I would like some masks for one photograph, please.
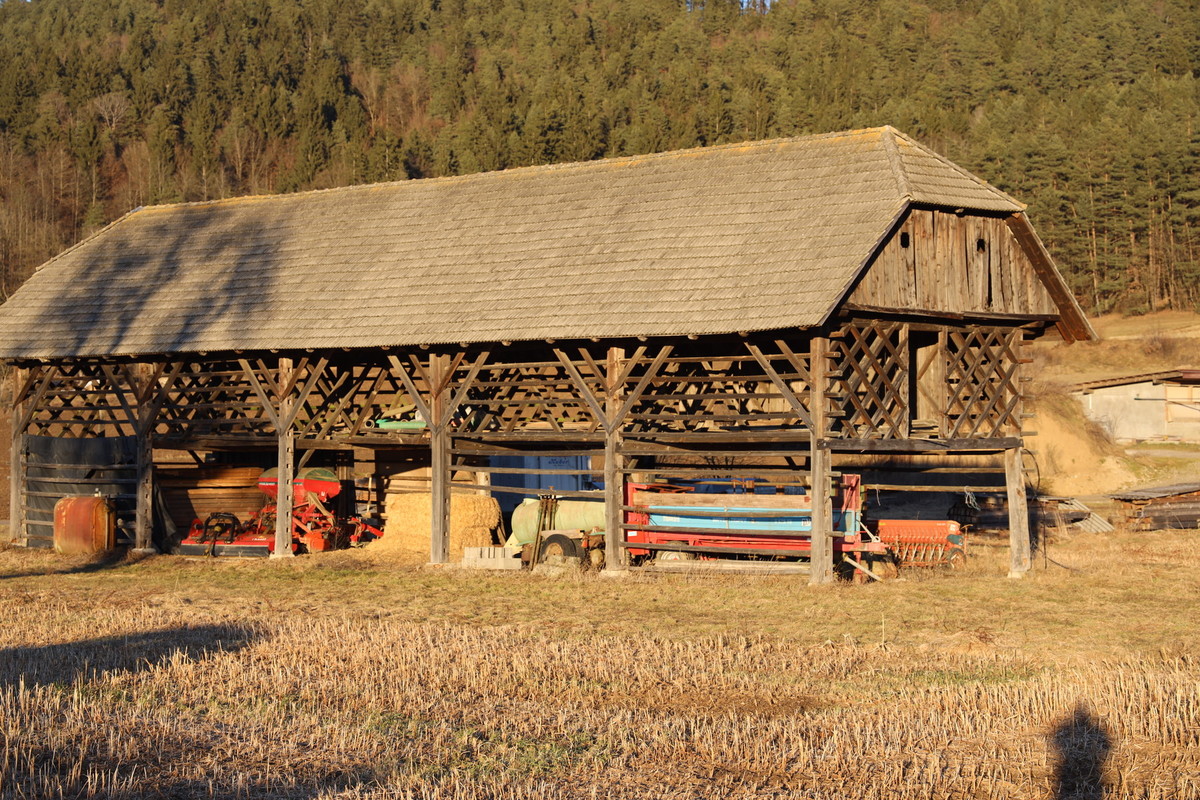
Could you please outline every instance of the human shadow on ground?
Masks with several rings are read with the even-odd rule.
[[[1051,733],[1050,744],[1054,751],[1052,786],[1052,800],[1101,800],[1106,796],[1105,765],[1113,746],[1112,736],[1102,722],[1095,717],[1086,703],[1079,703],[1071,714],[1059,723]]]
[[[131,673],[147,671],[158,667],[179,652],[195,660],[213,653],[237,651],[252,643],[259,635],[248,627],[220,624],[210,624],[102,637],[47,645],[0,648],[0,689],[19,685],[70,685],[78,679],[86,680],[95,675],[121,671]]]

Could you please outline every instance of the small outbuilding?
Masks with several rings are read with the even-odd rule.
[[[1200,369],[1176,369],[1149,373],[1142,373],[1081,383],[1072,387],[1072,394],[1078,398],[1088,418],[1100,425],[1116,440],[1122,442],[1159,441],[1200,442]]]
[[[0,310],[0,356],[13,367],[12,514],[16,539],[29,544],[47,541],[47,504],[64,485],[98,475],[129,503],[128,543],[151,549],[157,454],[273,454],[281,500],[290,499],[297,466],[374,456],[375,462],[431,465],[431,560],[446,561],[450,491],[468,475],[514,474],[501,456],[602,457],[608,568],[624,568],[627,480],[750,473],[807,486],[814,499],[811,581],[831,578],[831,481],[843,457],[858,454],[1003,455],[1013,518],[1024,521],[1023,445],[1025,344],[1040,335],[1089,340],[1095,335],[1017,201],[890,127],[482,174],[137,209],[43,265]],[[1029,569],[1029,533],[1019,521],[1012,533],[1012,573]],[[68,455],[63,440],[84,441],[106,455]],[[410,409],[409,425],[378,424]],[[290,542],[291,531],[281,515],[277,542]]]

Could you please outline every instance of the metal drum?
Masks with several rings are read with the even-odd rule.
[[[109,500],[101,496],[67,496],[55,503],[53,536],[55,551],[65,555],[93,554],[110,550],[115,547],[115,512]]]

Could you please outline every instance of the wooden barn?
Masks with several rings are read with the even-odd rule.
[[[44,544],[50,533],[47,503],[82,476],[102,476],[129,505],[129,544],[152,548],[157,459],[169,451],[266,457],[278,465],[280,497],[290,498],[296,468],[313,462],[346,466],[355,456],[431,465],[431,561],[446,562],[451,490],[479,487],[469,476],[523,471],[495,465],[501,455],[589,456],[605,502],[607,569],[624,567],[627,480],[747,473],[810,487],[814,500],[811,581],[831,579],[830,482],[846,454],[1004,454],[1010,501],[1022,520],[1023,344],[1046,333],[1077,341],[1095,336],[1018,202],[890,127],[446,178],[136,209],[43,266],[0,310],[0,356],[13,367],[12,516],[16,540]],[[1013,575],[1029,569],[1029,531],[1016,524],[1011,541]],[[411,409],[408,426],[378,424]],[[280,544],[292,535],[281,516],[277,530]]]

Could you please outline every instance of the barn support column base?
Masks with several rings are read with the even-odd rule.
[[[624,528],[625,478],[622,448],[622,425],[628,410],[623,381],[619,378],[626,363],[626,354],[623,348],[609,347],[606,357],[604,405],[601,410],[605,434],[604,500],[605,506],[605,562],[603,572],[615,576],[626,571],[628,555],[624,547],[626,536]],[[645,389],[644,384],[634,391],[635,396]],[[651,367],[650,375],[658,368]]]
[[[811,480],[810,495],[812,503],[811,524],[811,541],[809,585],[820,585],[832,583],[834,579],[832,557],[832,500],[830,496],[830,451],[815,445],[811,451],[810,470]]]
[[[830,467],[833,453],[822,441],[828,430],[828,404],[827,400],[829,343],[824,337],[813,337],[810,343],[810,358],[811,426],[812,437],[809,456],[811,516],[809,585],[831,584],[834,579],[832,557],[832,499],[830,495]]]
[[[1008,506],[1010,541],[1010,563],[1009,578],[1022,578],[1030,569],[1032,564],[1029,519],[1024,475],[1021,463],[1022,447],[1005,449],[1005,466]]]
[[[145,432],[139,431],[137,437],[137,479],[135,525],[135,546],[133,552],[137,554],[152,554],[157,552],[153,544],[153,451],[151,439]]]
[[[292,426],[297,401],[291,396],[281,397],[276,422],[278,433],[277,458],[278,468],[275,531],[275,546],[271,558],[290,558],[295,555],[292,549],[293,531],[292,512],[294,505],[295,450],[295,433]],[[292,378],[294,364],[290,358],[281,357],[279,361],[278,380],[280,386],[287,386]]]
[[[450,467],[451,451],[450,432],[445,426],[438,426],[431,431],[431,514],[430,565],[442,565],[449,562],[450,484],[451,474]]]
[[[605,437],[605,491],[604,495],[605,509],[605,572],[621,572],[626,569],[624,544],[625,534],[623,527],[625,516],[622,507],[624,503],[624,481],[620,433],[612,432]]]
[[[292,510],[294,503],[295,441],[294,434],[290,429],[279,436],[278,447],[278,462],[277,495],[275,529],[275,548],[270,557],[274,559],[289,558],[295,557],[292,548]]]

